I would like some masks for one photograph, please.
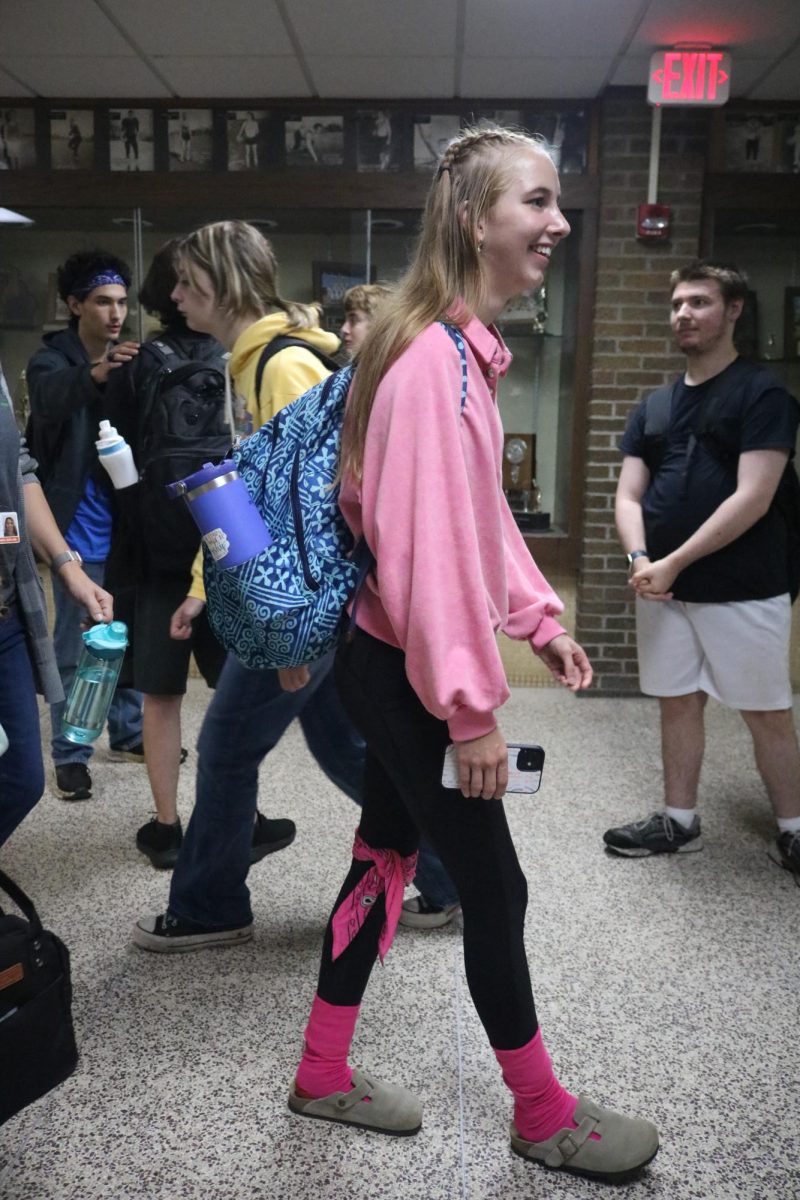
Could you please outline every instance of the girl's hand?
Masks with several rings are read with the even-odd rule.
[[[508,782],[507,746],[502,734],[498,727],[492,732],[475,739],[455,743],[460,791],[466,798],[501,799],[506,790]]]
[[[565,634],[561,634],[552,640],[537,652],[556,680],[571,690],[575,691],[587,688],[591,685],[593,674],[592,667],[584,650],[572,638]]]
[[[289,692],[293,692],[301,690],[310,680],[310,672],[308,666],[304,665],[303,666],[288,668],[278,668],[278,678],[282,690]]]
[[[60,581],[69,592],[73,599],[85,607],[88,619],[81,622],[82,628],[88,628],[98,623],[107,623],[113,621],[113,597],[89,577],[76,563],[66,563],[59,572]]]
[[[176,640],[188,640],[192,634],[192,621],[202,612],[205,605],[204,601],[195,598],[191,596],[187,596],[179,607],[173,614],[170,623],[170,637]]]

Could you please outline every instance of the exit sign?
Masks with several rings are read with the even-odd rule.
[[[728,53],[710,49],[674,49],[658,51],[651,56],[648,89],[648,101],[654,105],[721,106],[728,102],[730,90],[731,59]]]

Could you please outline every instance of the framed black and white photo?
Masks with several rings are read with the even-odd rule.
[[[293,167],[318,166],[342,166],[344,161],[344,117],[336,115],[315,116],[311,115],[288,117],[285,122],[284,144],[286,165]]]
[[[460,117],[456,114],[415,114],[413,118],[413,163],[415,170],[430,172],[437,168],[449,144],[459,136],[461,126]]]
[[[728,171],[742,171],[769,172],[775,170],[775,114],[756,111],[731,110],[724,113],[724,169]]]
[[[170,171],[208,171],[212,169],[213,161],[213,114],[211,109],[178,109],[167,111],[168,166]]]
[[[154,169],[153,114],[152,109],[115,108],[109,110],[109,163],[111,171],[149,171]]]
[[[356,117],[356,162],[358,171],[385,171],[398,170],[402,164],[403,152],[403,133],[404,117],[382,110],[360,110]]]
[[[229,171],[239,171],[256,170],[265,165],[266,155],[267,126],[271,116],[269,110],[228,110],[226,119],[227,131],[227,167]]]
[[[94,113],[92,109],[51,109],[50,114],[50,152],[52,170],[90,169],[94,167],[95,146]]]
[[[33,108],[5,108],[0,108],[0,169],[19,170],[33,167],[36,163],[35,123],[35,112]]]

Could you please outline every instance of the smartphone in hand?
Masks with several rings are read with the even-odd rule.
[[[517,744],[509,743],[507,747],[508,751],[508,781],[507,794],[534,794],[539,790],[544,762],[545,753],[543,748],[536,744]],[[450,744],[445,751],[442,778],[443,788],[460,789],[455,744]]]

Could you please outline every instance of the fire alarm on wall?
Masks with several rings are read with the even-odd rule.
[[[648,241],[668,240],[671,230],[671,211],[668,205],[653,203],[646,203],[638,205],[637,224],[637,238]]]

